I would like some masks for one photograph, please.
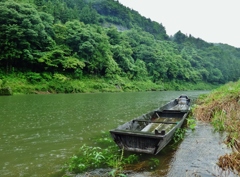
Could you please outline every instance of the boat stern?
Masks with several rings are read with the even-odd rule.
[[[151,154],[155,154],[159,146],[159,145],[163,139],[162,135],[154,136],[145,135],[141,135],[131,134],[131,132],[123,132],[115,130],[111,130],[110,133],[112,137],[115,142],[119,147],[120,148],[125,150],[134,152]]]

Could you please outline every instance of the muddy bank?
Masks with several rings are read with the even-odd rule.
[[[184,140],[180,145],[173,158],[170,164],[169,171],[166,177],[187,176],[199,176],[203,177],[212,176],[236,176],[231,173],[222,171],[217,165],[218,159],[220,156],[231,152],[231,149],[226,146],[223,141],[226,137],[225,133],[214,132],[213,128],[209,123],[198,122],[195,131],[188,131]]]
[[[169,168],[163,167],[164,168],[158,167],[155,171],[147,172],[133,172],[131,171],[123,173],[128,177],[184,177],[207,177],[214,176],[219,177],[223,176],[232,177],[238,176],[232,173],[221,170],[216,163],[218,162],[218,158],[223,155],[231,152],[231,149],[226,146],[223,141],[227,138],[225,133],[214,132],[213,127],[208,123],[201,122],[197,122],[197,125],[195,131],[188,130],[186,134],[184,139],[174,154],[169,164],[168,163]],[[109,175],[110,169],[105,169],[103,170],[98,170],[80,175],[80,174],[74,177],[107,177],[112,175]]]

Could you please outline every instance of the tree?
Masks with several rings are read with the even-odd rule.
[[[180,44],[184,43],[187,39],[187,36],[185,35],[180,31],[179,31],[174,35],[173,39],[176,43]]]
[[[77,21],[72,21],[74,22],[68,22],[65,24],[67,30],[66,43],[72,50],[75,53],[79,56],[79,58],[83,59],[86,65],[85,70],[88,73],[99,75],[106,75],[107,73],[111,73],[117,72],[118,68],[116,63],[113,59],[112,56],[110,42],[109,44],[108,38],[105,32],[102,28],[95,26],[86,25],[82,23]]]
[[[45,26],[38,12],[34,7],[29,4],[20,4],[13,1],[8,1],[4,2],[0,2],[0,49],[1,47],[0,54],[0,59],[3,63],[7,63],[7,70],[11,69],[12,66],[18,66],[27,67],[27,64],[32,64],[36,63],[38,58],[41,54],[41,52],[46,51],[54,45],[54,41],[52,39],[45,30]],[[22,62],[23,59],[26,62]]]
[[[86,24],[98,24],[99,20],[99,14],[96,12],[97,11],[89,6],[85,6],[85,8],[84,6],[80,12],[80,21],[85,23]]]

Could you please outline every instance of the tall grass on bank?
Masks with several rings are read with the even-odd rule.
[[[59,93],[85,93],[108,92],[125,92],[148,91],[176,90],[210,90],[217,86],[207,83],[200,82],[198,83],[184,82],[174,81],[176,80],[165,82],[161,81],[154,83],[150,80],[129,80],[128,78],[119,76],[113,79],[108,78],[90,77],[85,77],[77,78],[70,75],[64,75],[60,73],[39,73],[29,72],[25,73],[17,72],[6,75],[0,73],[0,87],[7,87],[11,88],[14,94],[26,94]]]
[[[213,126],[216,131],[226,131],[228,134],[226,141],[225,141],[228,146],[232,148],[232,153],[220,157],[218,164],[223,170],[231,170],[240,175],[240,80],[237,82],[232,82],[225,85],[213,91],[209,94],[199,97],[197,104],[193,111],[194,115],[198,120],[210,122]]]

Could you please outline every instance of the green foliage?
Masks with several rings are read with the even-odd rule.
[[[42,77],[40,73],[28,72],[30,73],[27,73],[26,77],[29,83],[30,82],[32,84],[36,84],[37,82],[41,82],[42,81]]]
[[[4,65],[3,65],[7,71],[12,71],[12,67],[21,68],[25,69],[30,66],[30,68],[37,63],[37,59],[41,52],[42,51],[46,51],[54,45],[54,41],[52,39],[48,34],[45,27],[46,23],[43,23],[40,13],[30,4],[17,3],[13,1],[7,1],[5,2],[0,2],[0,30],[1,28],[0,37],[0,59]]]
[[[222,44],[214,44],[208,43],[201,39],[186,35],[179,31],[173,37],[169,39],[163,26],[157,23],[143,17],[137,12],[121,5],[119,2],[110,0],[102,1],[95,0],[91,1],[58,0],[55,2],[42,0],[26,1],[25,0],[17,1],[0,1],[0,70],[4,75],[19,72],[32,73],[27,76],[29,83],[36,84],[40,81],[43,82],[50,82],[48,85],[51,91],[65,92],[87,91],[84,87],[74,83],[73,85],[69,84],[71,79],[80,79],[93,77],[111,79],[125,78],[129,81],[121,85],[122,90],[127,91],[150,90],[189,90],[207,88],[230,81],[234,81],[238,80],[240,73],[240,50],[230,46]],[[92,87],[91,83],[91,88],[103,91],[110,91],[114,90],[112,86],[104,85],[97,85]],[[52,76],[59,73],[70,78],[64,82],[60,82]],[[41,73],[52,73],[46,80]],[[155,84],[149,86],[150,82]],[[142,84],[146,80],[146,85]],[[139,87],[138,82],[142,82]]]
[[[224,131],[225,129],[225,123],[226,115],[224,114],[227,114],[223,111],[218,112],[220,111],[218,111],[214,111],[216,112],[214,113],[212,118],[211,123],[213,126],[215,131]]]
[[[137,26],[141,28],[149,33],[153,34],[156,38],[160,40],[164,39],[168,39],[168,37],[166,33],[166,31],[163,25],[146,18],[142,16],[137,12],[121,5],[116,1],[107,0],[105,1],[98,1],[96,0],[92,2],[92,6],[100,15],[104,17],[104,20],[110,23],[121,25],[125,27],[129,28],[133,26]]]
[[[180,31],[179,31],[174,35],[173,40],[179,44],[180,44],[184,43],[187,39],[187,36],[185,35]]]
[[[175,132],[173,138],[174,144],[176,144],[183,140],[185,135],[186,129],[184,128],[178,128]]]
[[[0,88],[5,86],[6,82],[7,82],[6,79],[0,79]]]
[[[191,130],[195,130],[196,124],[196,119],[195,119],[192,117],[188,117],[187,120],[187,127],[191,129]]]
[[[87,5],[88,6],[84,6],[81,11],[80,14],[80,21],[84,22],[86,24],[97,24],[99,21],[100,16],[96,11],[96,10]]]
[[[239,151],[240,128],[239,127],[240,121],[239,116],[240,118],[240,98],[239,94],[240,84],[240,79],[236,82],[231,82],[220,87],[214,90],[210,93],[203,96],[199,97],[197,101],[197,105],[194,110],[194,115],[198,120],[210,122],[212,124],[215,131],[225,131],[227,134],[226,138],[224,142],[233,149],[230,154],[226,154],[220,157],[218,164],[222,169],[236,171],[239,175],[240,171],[239,166],[240,160],[238,157],[240,156]]]
[[[104,152],[102,152],[100,147],[88,147],[85,145],[84,145],[80,148],[81,156],[83,157],[77,156],[75,155],[71,157],[68,165],[68,169],[69,171],[73,171],[76,173],[83,172],[89,169],[98,168],[105,159],[104,154]]]
[[[150,158],[149,162],[151,167],[155,167],[154,168],[158,166],[160,162],[159,159],[155,158]]]
[[[138,161],[138,156],[137,156],[133,154],[128,156],[124,156],[124,150],[119,151],[118,147],[115,145],[110,137],[103,137],[105,138],[101,138],[97,141],[99,141],[103,144],[109,145],[108,146],[108,148],[93,147],[85,145],[84,145],[79,149],[79,153],[77,155],[73,155],[65,165],[64,169],[66,172],[77,173],[81,173],[90,170],[98,168],[105,168],[109,167],[113,169],[110,173],[111,176],[116,176],[123,175],[122,172],[123,168],[125,164],[130,164],[134,163]]]
[[[12,87],[13,94],[26,93],[36,93],[40,91],[42,92],[57,93],[82,93],[105,92],[111,92],[134,91],[155,91],[166,90],[171,87],[164,83],[160,82],[158,83],[154,83],[150,80],[136,81],[132,81],[126,78],[121,77],[109,78],[101,78],[103,79],[92,77],[85,78],[82,74],[82,70],[79,70],[79,73],[75,73],[73,76],[55,72],[56,73],[47,72],[39,73],[33,72],[23,73],[19,72],[10,74],[3,77],[1,77],[3,87]],[[213,87],[209,86],[203,83],[199,86],[197,86],[197,90],[202,89],[208,90]],[[187,88],[194,89],[194,87],[186,87]]]

